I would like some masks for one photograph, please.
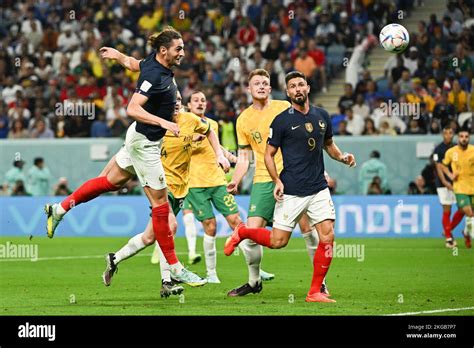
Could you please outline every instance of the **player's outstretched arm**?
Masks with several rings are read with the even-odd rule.
[[[264,161],[267,169],[272,179],[275,184],[274,194],[274,198],[278,201],[283,201],[284,186],[279,177],[274,158],[278,150],[278,148],[274,146],[267,143],[264,157]]]
[[[231,182],[227,186],[227,191],[233,194],[237,194],[239,185],[243,177],[244,177],[248,170],[250,162],[250,157],[252,153],[250,148],[240,148],[238,151],[237,163],[235,169]]]
[[[127,69],[131,71],[136,72],[140,71],[140,65],[139,67],[140,60],[135,59],[134,57],[128,56],[113,48],[109,47],[103,47],[99,50],[102,59],[111,59],[115,60],[120,64]]]
[[[127,114],[136,121],[156,126],[159,126],[171,132],[176,136],[179,136],[179,128],[177,124],[166,120],[150,113],[145,110],[142,106],[148,101],[148,97],[138,93],[134,93],[127,107]]]
[[[222,166],[223,170],[227,173],[229,171],[230,165],[230,164],[226,157],[225,157],[221,147],[219,141],[215,133],[212,129],[208,132],[207,136],[209,141],[216,155],[218,163]]]
[[[355,167],[356,163],[354,155],[349,153],[342,153],[341,151],[335,143],[333,139],[334,138],[330,138],[326,140],[324,144],[324,148],[330,157],[335,160],[343,163],[349,166],[350,167]]]

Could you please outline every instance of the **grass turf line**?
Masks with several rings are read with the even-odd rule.
[[[135,257],[121,263],[110,287],[106,288],[102,283],[101,275],[105,267],[105,261],[99,258],[56,260],[46,260],[34,262],[0,262],[0,315],[379,315],[474,306],[474,278],[474,250],[469,250],[460,244],[457,256],[444,247],[444,241],[440,239],[337,239],[338,243],[363,244],[365,248],[365,260],[359,263],[355,258],[334,258],[327,279],[332,298],[336,299],[337,303],[321,304],[303,302],[311,282],[312,268],[302,238],[293,238],[284,250],[264,250],[263,269],[276,274],[276,279],[264,283],[262,293],[238,298],[226,298],[227,291],[247,281],[247,270],[243,255],[226,257],[222,253],[224,239],[217,239],[218,260],[217,268],[222,284],[209,284],[201,288],[191,288],[185,285],[184,299],[175,296],[162,300],[159,295],[160,283],[159,266],[150,264],[149,257]],[[99,255],[118,250],[129,239],[116,237],[100,238],[92,237],[60,238],[35,238],[29,242],[27,237],[0,237],[0,244],[5,245],[7,241],[16,244],[38,244],[39,258],[45,257]],[[187,262],[185,238],[176,238],[176,245],[182,261]],[[202,262],[189,268],[201,275],[205,276],[205,264]],[[441,315],[474,315],[474,310],[441,313]],[[202,238],[198,238],[198,251],[202,251]],[[141,252],[150,254],[151,247]]]

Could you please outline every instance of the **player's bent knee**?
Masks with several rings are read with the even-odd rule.
[[[152,234],[144,233],[142,236],[142,240],[145,245],[148,246],[154,243],[155,241],[155,237],[153,233]]]
[[[288,244],[288,240],[286,239],[274,239],[276,240],[272,240],[272,249],[279,249],[284,247]]]
[[[236,226],[242,222],[242,221],[239,214],[233,214],[226,217],[226,218],[231,228],[235,228]]]

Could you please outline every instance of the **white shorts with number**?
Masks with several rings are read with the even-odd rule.
[[[438,189],[437,187],[437,192],[439,200],[442,205],[451,205],[456,204],[456,199],[453,191],[445,187],[439,187]]]
[[[302,197],[291,195],[284,195],[282,202],[277,202],[275,206],[273,227],[290,232],[293,230],[300,219],[302,214],[306,212],[309,218],[311,226],[328,219],[335,220],[335,212],[334,205],[331,198],[328,187],[314,195]]]
[[[133,174],[137,175],[142,186],[147,186],[156,190],[160,190],[166,187],[165,175],[161,160],[161,156],[162,138],[158,141],[150,141],[142,134],[136,131],[136,124],[134,121],[127,131],[125,143],[116,155],[116,161],[119,167]]]

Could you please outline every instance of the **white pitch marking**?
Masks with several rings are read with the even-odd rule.
[[[386,316],[403,316],[414,315],[423,314],[440,313],[453,311],[457,311],[474,310],[474,307],[464,307],[462,308],[451,308],[435,310],[431,310],[415,312],[398,313],[394,314],[386,314]]]

